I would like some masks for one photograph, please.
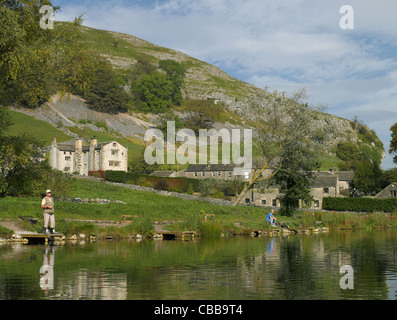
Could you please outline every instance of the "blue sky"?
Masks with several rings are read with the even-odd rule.
[[[262,88],[291,92],[298,89],[307,88],[310,103],[328,106],[328,113],[349,119],[357,117],[375,131],[385,145],[386,157],[382,164],[383,169],[395,167],[388,152],[391,135],[390,128],[397,120],[397,20],[395,16],[397,9],[397,0],[336,0],[332,1],[300,0],[121,0],[101,1],[53,0],[53,4],[62,8],[55,16],[56,20],[70,21],[84,12],[85,26],[130,34],[156,44],[180,51],[217,66],[234,77]],[[340,14],[340,8],[347,3],[354,9],[354,29],[343,30],[339,23],[344,14]]]

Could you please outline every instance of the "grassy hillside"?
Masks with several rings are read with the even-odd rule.
[[[254,86],[236,79],[230,76],[215,66],[206,63],[174,50],[162,47],[156,45],[130,35],[84,27],[84,41],[89,49],[98,54],[108,59],[120,75],[125,75],[128,70],[133,67],[138,60],[147,61],[156,65],[161,60],[171,59],[180,62],[184,62],[187,67],[186,84],[185,92],[187,96],[193,99],[197,98],[201,99],[215,93],[223,94],[233,100],[245,100],[248,93],[253,93],[256,89]]]
[[[10,118],[11,116],[12,125],[6,129],[6,134],[13,136],[21,135],[24,134],[29,135],[42,142],[46,145],[50,145],[53,139],[56,138],[58,142],[62,142],[73,139],[73,137],[66,134],[62,131],[56,128],[43,120],[39,120],[25,114],[15,111],[9,110]]]
[[[171,111],[186,119],[193,113],[199,111],[211,122],[219,126],[226,126],[230,129],[234,126],[242,127],[253,126],[252,119],[259,118],[250,110],[247,100],[259,90],[252,85],[233,78],[218,68],[177,51],[155,45],[130,35],[84,27],[82,26],[84,45],[88,51],[109,61],[113,68],[118,85],[128,92],[131,88],[131,77],[137,76],[135,69],[139,61],[149,64],[154,68],[158,68],[160,60],[174,60],[183,64],[186,69],[185,84],[182,89],[184,99],[180,106],[173,106]],[[332,129],[329,139],[323,141],[323,152],[317,155],[321,166],[321,170],[327,170],[331,164],[336,167],[345,161],[337,156],[338,146],[341,142],[348,142],[353,144],[362,151],[364,157],[379,161],[385,149],[376,134],[367,130],[359,130],[353,122],[325,113],[313,112],[311,127],[316,128],[321,128],[329,125]],[[95,135],[100,143],[114,139],[129,148],[129,160],[136,161],[144,148],[142,141],[143,135],[141,131],[130,136],[109,130],[106,118],[109,115],[105,113],[101,125],[103,131],[98,131],[86,124],[88,115],[81,118],[69,119],[75,125],[63,124],[71,132],[89,141]],[[72,139],[71,135],[66,134],[57,128],[28,116],[12,112],[15,124],[8,129],[10,134],[28,133],[49,145],[54,137],[60,142]],[[150,114],[138,115],[133,105],[129,103],[128,113],[146,121],[150,126],[157,125],[155,116]],[[218,102],[210,107],[203,108],[209,100]],[[53,125],[59,127],[58,122],[53,121]],[[146,130],[148,126],[140,128]],[[98,126],[97,123],[89,123]]]

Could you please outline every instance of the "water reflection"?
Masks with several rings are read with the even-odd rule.
[[[43,264],[41,268],[40,269],[40,288],[46,292],[47,294],[50,290],[54,289],[54,272],[55,252],[54,247],[47,247],[44,252]]]
[[[82,268],[68,272],[57,278],[57,284],[54,289],[54,273],[55,251],[55,246],[47,246],[44,251],[43,258],[43,264],[40,269],[40,287],[47,299],[75,299],[104,300],[125,300],[127,297],[127,274],[115,274],[99,266],[94,266],[91,268]]]
[[[391,232],[349,232],[269,238],[242,238],[199,240],[191,242],[173,241],[154,241],[101,243],[59,246],[0,246],[0,299],[84,299],[97,300],[184,299],[254,300],[259,299],[396,299],[397,281],[397,233]],[[344,265],[351,265],[354,270],[354,290],[342,290],[339,285],[341,277],[340,267]]]

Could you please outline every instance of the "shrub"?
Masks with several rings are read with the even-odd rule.
[[[159,190],[168,190],[169,186],[167,182],[168,181],[162,180],[160,180],[155,184],[154,189]]]
[[[92,177],[103,178],[101,179],[105,178],[105,171],[101,170],[97,170],[99,171],[90,171],[88,172],[88,176],[94,176]]]
[[[200,231],[204,237],[219,237],[223,231],[223,227],[222,226],[219,222],[215,221],[210,221],[208,222],[202,223],[201,226]]]
[[[200,219],[200,214],[193,212],[188,214],[187,214],[184,219],[184,221],[181,226],[182,230],[187,231],[192,231],[201,229],[202,223]]]
[[[343,211],[366,212],[394,212],[397,208],[397,199],[384,199],[362,198],[345,198],[327,197],[323,199],[323,209],[326,210]]]
[[[152,187],[157,185],[161,181],[165,181],[168,185],[167,189],[163,189],[161,190],[175,191],[179,192],[188,193],[189,185],[191,185],[191,189],[195,192],[199,191],[199,180],[197,179],[186,178],[180,177],[181,178],[160,177],[130,172],[118,171],[105,171],[105,179],[109,181],[139,185],[144,186],[148,186]]]

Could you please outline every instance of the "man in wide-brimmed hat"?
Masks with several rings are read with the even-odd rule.
[[[51,190],[46,190],[46,196],[42,199],[41,208],[43,208],[44,220],[44,233],[48,234],[51,233],[53,234],[56,233],[55,228],[54,206],[54,199],[53,199]],[[48,227],[49,222],[51,228],[51,232],[49,232]]]

